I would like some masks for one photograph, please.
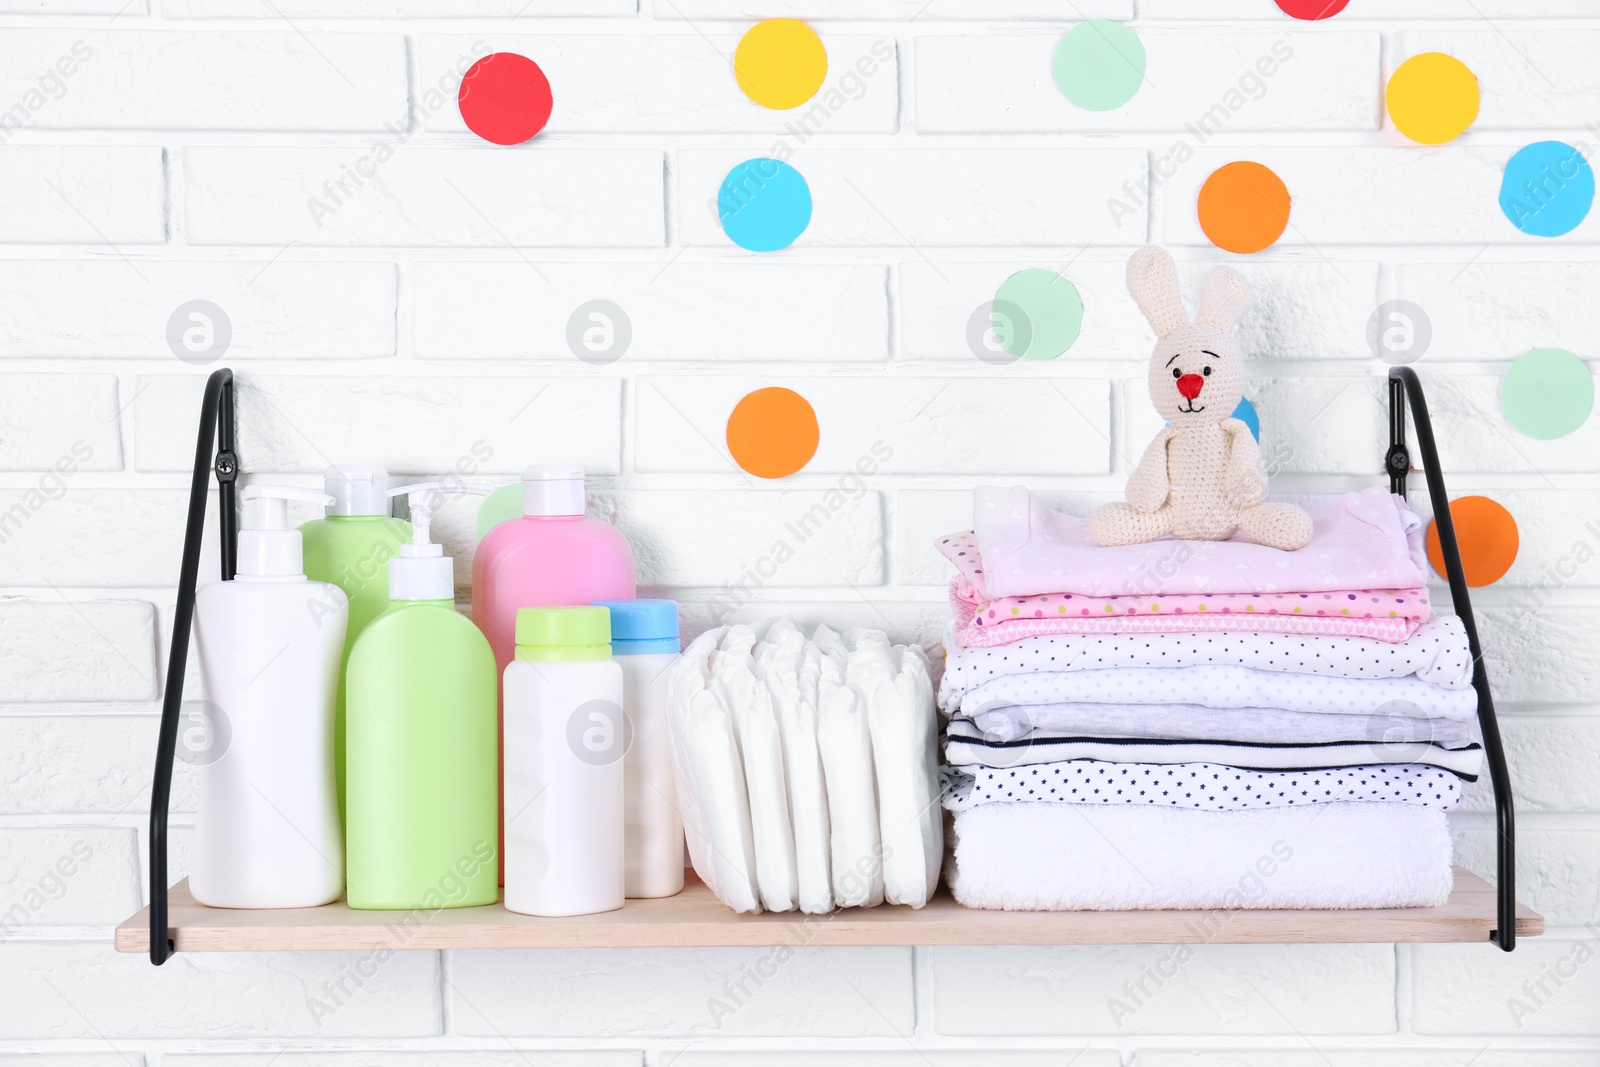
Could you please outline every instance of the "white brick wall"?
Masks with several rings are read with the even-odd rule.
[[[893,132],[896,126],[897,87],[893,36],[826,34],[830,73],[817,99],[829,104],[807,118],[813,104],[785,113],[759,107],[738,92],[729,64],[739,42],[739,34],[654,34],[604,36],[493,34],[494,50],[519,52],[537,61],[551,82],[556,103],[547,132],[622,133],[742,133],[781,136],[793,129],[824,130],[830,133]],[[423,36],[419,49],[419,82],[425,88],[446,84],[483,52],[484,35]],[[465,133],[468,129],[454,105],[428,112],[424,127],[431,131]],[[828,102],[828,94],[837,91],[838,99]]]
[[[812,221],[793,247],[884,246],[899,248],[935,246],[1122,244],[1115,221],[1103,206],[1107,197],[1119,195],[1124,182],[1141,178],[1144,154],[1130,149],[1076,150],[1013,147],[960,149],[921,147],[861,149],[810,148],[807,144],[791,160],[808,184],[813,204]],[[677,153],[674,221],[686,245],[728,247],[715,210],[718,187],[731,168],[754,154],[766,154],[763,149],[685,149]],[[1008,205],[1004,214],[994,212],[997,204]]]
[[[448,360],[539,359],[579,366],[567,331],[575,316],[583,327],[593,322],[579,312],[590,301],[605,299],[625,310],[632,338],[624,354],[634,360],[777,362],[883,362],[889,358],[888,267],[879,264],[743,263],[554,263],[537,265],[517,262],[424,262],[416,266],[413,311],[415,358]]]
[[[1600,586],[1600,419],[1556,443],[1525,439],[1499,413],[1498,379],[1510,358],[1543,345],[1600,357],[1600,213],[1555,242],[1519,236],[1496,207],[1500,167],[1515,146],[1551,137],[1600,143],[1600,7],[1592,0],[1356,0],[1327,23],[1291,22],[1268,0],[237,0],[0,0],[0,1067],[667,1067],[1181,1067],[1594,1067],[1600,1054]],[[1522,555],[1501,584],[1476,596],[1517,797],[1522,897],[1546,914],[1553,932],[1507,957],[1488,946],[1203,946],[1129,1015],[1107,1007],[1171,948],[799,949],[756,984],[762,950],[402,953],[374,968],[362,954],[181,955],[161,970],[110,950],[110,929],[143,899],[150,782],[200,385],[212,366],[236,369],[244,470],[307,485],[333,460],[372,459],[401,475],[461,474],[503,483],[528,462],[573,457],[593,476],[591,504],[630,535],[648,591],[682,600],[686,631],[788,611],[802,622],[879,626],[934,647],[945,625],[947,568],[929,542],[969,523],[972,485],[1026,483],[1083,507],[1116,491],[1158,424],[1143,379],[1151,335],[1123,288],[1127,254],[1151,239],[1173,247],[1190,293],[1214,263],[1237,264],[1255,293],[1239,335],[1279,487],[1317,492],[1372,484],[1385,446],[1384,368],[1366,346],[1367,316],[1392,297],[1422,305],[1434,332],[1423,373],[1453,492],[1492,495],[1518,518]],[[1063,272],[1084,297],[1082,335],[1061,360],[999,366],[976,357],[967,335],[1006,276],[1030,266]],[[714,217],[716,188],[731,165],[760,154],[788,157],[814,194],[813,222],[791,251],[760,257],[731,247]],[[487,146],[465,130],[453,101],[464,64],[498,49],[531,54],[551,76],[556,107],[541,138],[515,149]],[[1387,126],[1381,87],[1398,62],[1427,49],[1458,54],[1480,77],[1482,114],[1458,145],[1417,149]],[[1217,165],[1242,157],[1274,167],[1293,195],[1292,223],[1278,246],[1252,258],[1219,253],[1197,226],[1195,191]],[[822,104],[769,113],[738,92],[729,60],[752,18],[812,19],[831,62]],[[1141,93],[1111,113],[1077,111],[1050,84],[1051,50],[1072,21],[1134,18],[1150,60]],[[724,445],[726,415],[747,391],[771,384],[797,389],[817,410],[822,442],[804,472],[773,485],[739,472]],[[632,339],[615,363],[585,361],[568,340],[592,300],[620,308]],[[229,342],[211,363],[183,363],[168,338],[197,299],[222,309]],[[1492,801],[1481,782],[1452,821],[1463,864],[1493,874]],[[194,767],[179,761],[172,794],[171,871],[184,872],[197,798]],[[437,523],[468,594],[471,505],[454,501]],[[1197,152],[1146,197],[1147,166],[1182,141]],[[1231,114],[1214,135],[1185,128],[1222,102]]]
[[[0,162],[0,200],[10,206],[0,219],[0,241],[7,243],[111,246],[160,244],[166,235],[163,151],[159,146],[17,145],[9,145]]]
[[[1395,962],[1390,946],[1342,945],[1302,946],[1291,954],[1273,946],[1209,945],[1201,946],[1126,946],[1095,948],[943,948],[931,950],[938,1032],[973,1036],[1139,1034],[1294,1034],[1310,1027],[1327,1034],[1388,1034],[1396,1028],[1392,990]]]
[[[405,41],[400,35],[261,32],[235,33],[54,29],[9,31],[0,45],[0,100],[21,100],[45,76],[54,75],[47,90],[60,95],[27,115],[24,126],[57,129],[117,129],[378,131],[387,122],[400,122],[406,114]],[[218,107],[219,99],[231,100],[231,107]]]
[[[1372,129],[1381,106],[1377,74],[1380,38],[1375,32],[1297,32],[1281,29],[1206,38],[1187,30],[1155,30],[1140,36],[1146,51],[1146,86],[1124,109],[1095,113],[1074,107],[1053,86],[1050,63],[1059,34],[919,37],[916,42],[916,128],[921,133],[954,133],[1081,131],[1180,131],[1233,91],[1244,102],[1230,112],[1227,131]]]
[[[350,359],[388,357],[395,354],[396,268],[388,263],[282,261],[218,262],[140,261],[135,268],[113,257],[105,260],[0,260],[0,285],[9,296],[0,312],[7,343],[0,358],[56,357],[169,359],[168,322],[180,306],[204,298],[222,308],[232,327],[229,359]]]
[[[545,246],[659,247],[663,242],[661,153],[636,149],[509,152],[477,148],[450,149],[413,146],[410,133],[388,133],[372,141],[331,148],[190,148],[181,157],[186,185],[185,237],[193,245],[336,246]]]
[[[448,998],[458,1033],[483,1037],[550,1035],[696,1040],[711,1037],[894,1037],[907,1035],[914,1023],[910,950],[902,948],[788,948],[780,949],[729,949],[546,951],[532,954],[491,950],[449,953],[450,979]],[[650,990],[648,997],[617,996],[619,988]]]

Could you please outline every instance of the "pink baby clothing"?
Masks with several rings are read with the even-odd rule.
[[[993,647],[1030,637],[1053,634],[1080,634],[1245,631],[1370,638],[1396,644],[1408,640],[1427,617],[1427,603],[1424,589],[1371,592],[1380,597],[1386,592],[1405,599],[1412,613],[1391,615],[1362,611],[1317,614],[1277,610],[1207,610],[1110,612],[1090,610],[1089,614],[1045,613],[1042,608],[1028,614],[998,613],[980,626],[977,619],[1001,601],[973,603],[969,586],[964,592],[960,578],[952,581],[951,600],[954,615],[951,640],[961,648]],[[1150,598],[1127,598],[1128,606],[1148,609]],[[1079,598],[1097,606],[1113,602],[1113,598]]]
[[[1249,543],[1239,535],[1227,541],[1183,541],[1167,539],[1136,545],[1101,547],[1094,543],[1084,519],[1049,509],[1025,488],[978,487],[974,494],[974,530],[938,539],[938,547],[985,599],[1067,592],[1101,597],[1191,594],[1328,593],[1366,589],[1416,589],[1426,582],[1422,521],[1400,498],[1379,487],[1305,503],[1314,525],[1310,544],[1291,552]]]
[[[952,582],[951,595],[975,606],[974,625],[993,625],[1013,619],[1075,616],[1081,618],[1150,615],[1219,614],[1277,614],[1366,618],[1413,618],[1420,622],[1429,617],[1429,603],[1426,589],[1349,590],[1319,593],[1271,593],[1179,594],[1097,597],[1071,593],[1053,593],[986,600],[961,576]]]

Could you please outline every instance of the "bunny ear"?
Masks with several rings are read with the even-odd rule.
[[[1131,295],[1160,338],[1189,322],[1183,306],[1175,265],[1169,253],[1157,246],[1147,246],[1134,253],[1127,265],[1127,285]]]
[[[1226,332],[1233,326],[1250,302],[1249,288],[1242,276],[1227,266],[1218,266],[1206,276],[1195,322]]]

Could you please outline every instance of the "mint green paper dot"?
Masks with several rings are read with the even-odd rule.
[[[1518,430],[1532,438],[1546,440],[1563,437],[1579,428],[1588,418],[1593,407],[1594,391],[1593,379],[1586,364],[1570,351],[1558,348],[1533,349],[1516,359],[1506,372],[1501,384],[1500,397],[1505,418]]]
[[[1005,308],[1010,315],[1021,313],[1025,321],[1021,323],[995,323],[996,333],[1008,351],[1021,358],[1041,360],[1054,358],[1065,352],[1077,338],[1082,323],[1083,306],[1079,292],[1071,282],[1053,271],[1031,267],[1013,274],[1002,283],[997,292],[994,303],[997,309]]]
[[[500,487],[484,498],[480,506],[476,522],[476,531],[479,541],[495,526],[504,521],[523,516],[523,503],[522,482],[516,481]]]
[[[1121,107],[1133,97],[1142,83],[1146,65],[1146,51],[1135,32],[1123,24],[1109,20],[1095,19],[1078,24],[1062,37],[1055,51],[1052,66],[1054,79],[1058,88],[1071,103],[1086,110],[1105,111]]]

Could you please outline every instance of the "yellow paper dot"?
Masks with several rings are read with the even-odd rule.
[[[1411,140],[1425,144],[1441,144],[1451,141],[1467,129],[1476,118],[1480,102],[1478,81],[1470,69],[1454,56],[1429,51],[1412,57],[1399,66],[1390,78],[1385,97],[1388,114],[1398,130]]]
[[[737,48],[734,63],[736,77],[741,90],[755,103],[772,110],[787,110],[800,106],[812,98],[823,84],[827,71],[827,51],[815,32],[803,22],[785,17],[759,22],[745,34]]]

